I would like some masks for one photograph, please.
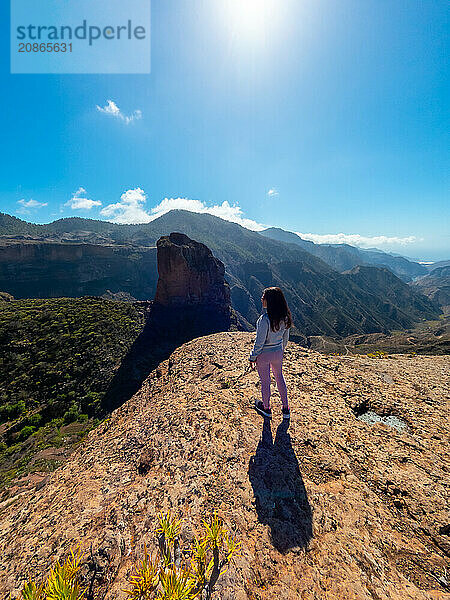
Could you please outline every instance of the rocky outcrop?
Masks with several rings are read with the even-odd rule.
[[[250,325],[234,311],[231,306],[229,287],[224,278],[225,269],[223,263],[213,256],[212,252],[204,245],[180,233],[172,233],[157,240],[157,263],[159,276],[155,298],[149,311],[144,329],[133,345],[132,349],[121,365],[104,400],[104,408],[109,411],[128,399],[140,386],[143,380],[157,363],[166,358],[178,346],[194,338],[221,331],[238,330],[248,330]]]
[[[40,576],[78,540],[87,554],[82,572],[93,596],[109,600],[123,598],[132,565],[146,543],[154,551],[157,513],[169,509],[187,521],[181,535],[186,543],[207,513],[215,507],[242,543],[242,554],[219,582],[217,598],[227,600],[449,600],[448,557],[450,552],[448,511],[449,491],[449,358],[397,355],[387,358],[325,356],[289,343],[284,366],[292,412],[291,426],[282,421],[278,394],[273,393],[273,421],[264,423],[251,407],[259,393],[257,373],[246,368],[254,333],[224,332],[194,340],[179,348],[152,372],[138,393],[89,434],[65,465],[54,472],[40,488],[6,500],[0,505],[0,589],[5,598],[10,590],[15,595],[28,575]],[[361,419],[369,409],[380,415],[394,414],[407,425],[399,430],[384,423],[371,424]]]
[[[231,307],[230,292],[229,287],[224,278],[225,270],[223,263],[213,256],[209,248],[181,233],[172,233],[157,240],[157,263],[159,276],[149,326],[153,332],[160,336],[173,338],[182,341],[215,332],[236,329],[238,323],[236,315]]]
[[[215,258],[207,246],[191,239],[183,233],[171,233],[170,235],[161,237],[157,243],[158,271],[159,277],[154,302],[164,306],[216,305],[220,307],[229,307],[230,303],[229,285],[224,281],[225,268],[222,262]]]

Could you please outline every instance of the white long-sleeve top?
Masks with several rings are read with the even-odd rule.
[[[256,361],[257,356],[263,352],[284,351],[289,339],[289,328],[286,327],[283,321],[280,322],[280,329],[277,331],[272,331],[270,325],[270,321],[265,309],[263,313],[258,319],[256,326],[256,337],[250,357],[250,361]]]

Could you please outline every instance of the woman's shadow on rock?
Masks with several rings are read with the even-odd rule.
[[[274,547],[281,552],[286,552],[293,548],[307,548],[312,535],[312,513],[299,467],[298,461],[292,446],[291,439],[288,432],[289,421],[285,419],[278,427],[273,441],[270,420],[265,417],[264,421],[262,435],[254,456],[250,459],[248,472],[255,498],[256,509],[259,522],[269,525],[271,538]]]

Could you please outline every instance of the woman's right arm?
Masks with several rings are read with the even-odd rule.
[[[261,353],[262,350],[267,337],[268,330],[269,324],[268,320],[265,315],[261,315],[257,321],[256,338],[254,344],[253,349],[250,355],[250,361],[252,362],[256,361],[257,356]]]

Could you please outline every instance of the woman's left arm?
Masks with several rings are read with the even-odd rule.
[[[290,328],[286,328],[283,333],[283,339],[282,344],[283,342],[283,351],[284,351],[287,345],[289,338],[289,334]]]
[[[258,318],[257,325],[256,338],[254,344],[253,349],[250,356],[250,361],[255,362],[257,357],[261,352],[263,348],[264,344],[266,340],[269,326],[269,322],[267,318],[263,315]]]

